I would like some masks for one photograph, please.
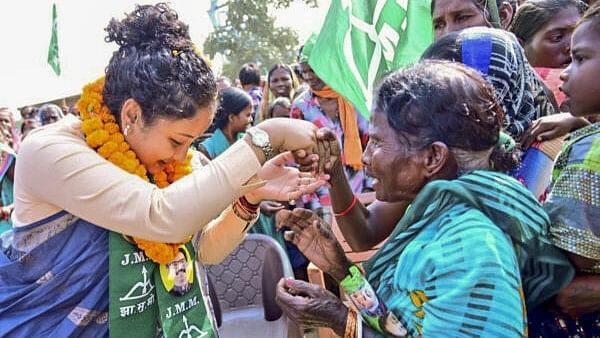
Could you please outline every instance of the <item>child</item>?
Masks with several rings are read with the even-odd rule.
[[[284,97],[279,97],[273,101],[273,103],[269,106],[267,118],[282,117],[289,118],[290,114],[291,104],[289,99]]]
[[[598,323],[600,319],[600,296],[600,123],[596,123],[571,133],[554,167],[551,192],[544,206],[552,221],[551,234],[555,245],[566,251],[569,255],[578,272],[573,281],[558,294],[556,304],[564,314],[554,313],[546,308],[530,313],[530,336],[557,337],[597,337],[600,333]],[[600,33],[600,4],[596,4],[588,10],[577,24],[572,39],[571,49],[573,62],[560,76],[564,82],[561,89],[565,94],[571,110],[571,114],[577,117],[591,116],[600,112]]]

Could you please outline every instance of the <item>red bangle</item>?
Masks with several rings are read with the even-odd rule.
[[[238,200],[242,207],[243,207],[249,211],[256,213],[260,205],[261,204],[255,204],[251,203],[247,200],[245,196],[241,196]]]
[[[357,199],[356,195],[353,195],[353,199],[348,207],[342,211],[338,213],[333,212],[335,217],[340,217],[344,216],[350,212],[355,206],[357,202],[358,199]]]

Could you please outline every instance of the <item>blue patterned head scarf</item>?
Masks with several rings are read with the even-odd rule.
[[[516,139],[520,138],[536,119],[547,115],[554,114],[555,110],[544,90],[543,83],[537,76],[527,60],[524,51],[513,34],[502,30],[483,27],[474,27],[463,30],[458,34],[457,41],[460,45],[461,62],[466,65],[479,70],[494,87],[497,96],[502,103],[505,113],[505,131]]]
[[[515,139],[519,139],[535,120],[543,116],[554,114],[556,110],[551,93],[547,94],[543,83],[527,60],[524,51],[513,34],[502,30],[483,27],[472,27],[461,31],[448,34],[438,40],[425,51],[422,57],[424,59],[443,59],[462,63],[477,70],[493,85],[496,95],[501,103],[505,113],[504,130]]]

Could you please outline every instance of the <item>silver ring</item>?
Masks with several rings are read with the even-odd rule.
[[[288,193],[288,203],[290,206],[294,206],[296,205],[296,201],[290,197],[291,193]]]

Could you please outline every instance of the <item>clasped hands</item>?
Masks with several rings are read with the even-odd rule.
[[[332,167],[339,157],[339,145],[333,133],[326,129],[319,130],[315,128],[310,142],[297,142],[289,141],[278,147],[279,151],[286,150],[265,163],[257,175],[258,179],[266,181],[265,185],[247,194],[246,198],[253,203],[257,203],[263,200],[292,202],[304,195],[312,193],[328,183],[329,177],[327,170]],[[283,206],[270,203],[268,210],[274,212],[283,208]],[[307,138],[303,135],[292,135],[289,137]],[[291,166],[295,163],[298,167]]]
[[[277,212],[276,228],[280,230],[285,227],[284,238],[291,242],[315,265],[339,282],[347,275],[351,264],[329,225],[313,211],[297,208],[292,211],[282,210]],[[310,178],[296,190],[292,192],[293,184],[279,190],[279,200],[284,200],[285,194],[289,194],[288,199],[300,197],[304,193],[309,193],[326,184],[330,173],[334,176],[344,174],[340,169],[340,145],[333,132],[324,128],[315,133],[315,141],[313,147],[283,147],[291,151],[278,156],[270,161],[276,161],[273,165],[268,162],[263,169],[274,169],[265,171],[271,175],[275,172],[289,171],[290,177],[294,171],[300,180]],[[340,336],[344,336],[349,310],[337,296],[320,286],[291,278],[280,279],[276,289],[276,301],[289,319],[304,327],[330,327]],[[298,164],[300,170],[284,166],[293,159]],[[365,330],[363,334],[371,335],[371,330]]]
[[[298,198],[303,194],[312,192],[325,185],[334,166],[339,163],[340,153],[340,145],[333,132],[326,129],[321,129],[315,133],[314,143],[311,147],[284,146],[283,149],[292,150],[279,155],[266,163],[258,177],[269,181],[262,189],[270,189],[272,197],[267,199],[284,201]],[[351,264],[345,255],[342,247],[335,237],[330,226],[313,212],[309,210],[298,208],[292,211],[280,210],[277,214],[277,229],[285,227],[289,230],[284,233],[285,239],[295,244],[311,262],[340,282],[346,274]],[[316,285],[293,279],[282,279],[277,285],[276,300],[287,316],[300,325],[310,327],[329,326],[341,336],[344,332],[348,309],[334,294]],[[287,166],[292,160],[299,165],[299,169]]]

